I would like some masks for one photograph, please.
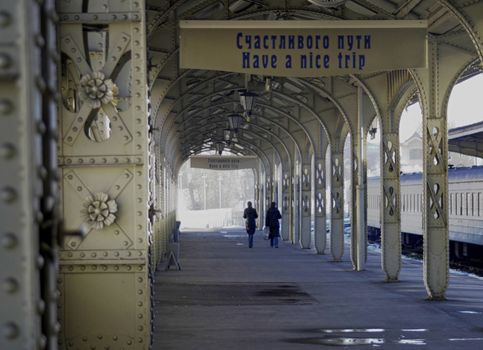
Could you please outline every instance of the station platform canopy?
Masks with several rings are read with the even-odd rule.
[[[478,122],[476,123],[467,125],[451,129],[448,132],[448,146],[450,152],[455,152],[471,156],[482,157],[483,159],[483,122]]]

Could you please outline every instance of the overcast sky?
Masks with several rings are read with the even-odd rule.
[[[451,94],[448,107],[448,127],[450,128],[462,126],[478,122],[483,120],[483,74],[482,73],[455,86]],[[410,137],[416,131],[421,129],[422,116],[419,104],[414,104],[405,111],[402,116],[400,131],[400,140],[403,141]]]

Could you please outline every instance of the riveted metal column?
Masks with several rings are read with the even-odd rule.
[[[305,162],[302,166],[301,183],[302,190],[301,197],[301,223],[300,242],[300,246],[305,249],[309,249],[311,242],[311,182],[312,178],[311,174],[312,170],[311,164],[309,162]]]
[[[151,341],[151,302],[149,241],[152,234],[149,216],[149,183],[154,180],[149,177],[148,112],[145,4],[143,0],[121,1],[94,1],[66,0],[57,2],[61,23],[59,40],[63,56],[61,80],[62,101],[60,108],[61,139],[59,161],[61,167],[63,211],[67,228],[77,228],[84,224],[89,230],[84,238],[68,238],[61,253],[59,287],[61,294],[60,303],[61,339],[60,348],[65,349],[120,348],[141,350],[149,349]]]
[[[271,203],[273,200],[273,195],[272,191],[273,187],[273,180],[271,175],[269,174],[268,173],[265,177],[265,201],[267,209],[270,207]]]
[[[352,156],[352,172],[351,176],[352,184],[352,222],[351,227],[352,231],[351,236],[351,258],[353,266],[356,271],[363,271],[366,259],[366,247],[367,243],[366,238],[367,234],[366,232],[367,228],[366,221],[367,214],[366,199],[366,151],[366,133],[364,129],[363,118],[363,92],[360,86],[357,89],[357,129],[351,140]]]
[[[254,201],[253,205],[256,209],[259,216],[258,221],[258,227],[259,229],[263,228],[264,224],[264,222],[263,218],[264,218],[262,210],[260,198],[259,181],[259,177],[255,175],[254,194]],[[246,203],[243,204],[246,205]]]
[[[300,238],[300,230],[301,232],[300,223],[300,195],[301,197],[300,188],[300,180],[299,176],[300,176],[299,164],[297,161],[293,172],[292,185],[293,196],[292,199],[292,210],[293,216],[292,225],[293,235],[293,239],[292,243],[299,242]]]
[[[326,184],[325,177],[326,173],[325,158],[321,157],[317,157],[314,162],[315,166],[315,177],[314,181],[315,187],[315,218],[314,233],[315,247],[318,254],[324,254],[326,247],[326,208],[325,204],[326,198]],[[321,153],[325,155],[325,150]]]
[[[381,216],[381,230],[382,268],[386,275],[386,281],[394,281],[398,280],[401,263],[401,236],[400,229],[401,225],[400,218],[400,184],[399,171],[400,167],[399,148],[399,137],[398,133],[387,131],[389,121],[386,123],[382,123],[381,146],[381,189],[382,199],[380,204]]]
[[[163,243],[164,236],[163,238],[162,219],[163,221],[162,202],[163,191],[162,186],[162,171],[161,162],[159,158],[155,158],[154,190],[155,194],[154,204],[155,216],[153,229],[154,239],[154,250],[156,251],[157,261],[157,265],[164,255],[163,247],[164,241]]]
[[[343,207],[344,203],[343,196],[343,184],[344,180],[343,171],[343,152],[340,151],[340,147],[337,143],[331,146],[331,228],[331,237],[330,241],[331,245],[331,253],[334,261],[341,261],[344,251],[343,213]]]
[[[57,244],[59,229],[55,142],[57,129],[56,120],[56,65],[58,61],[55,23],[57,19],[53,1],[39,1],[21,0],[17,1],[3,1],[0,5],[0,165],[2,175],[0,181],[0,283],[2,287],[0,293],[0,349],[12,350],[49,348],[56,349],[58,329],[56,307],[58,295],[56,288],[57,260]]]
[[[423,167],[424,171],[423,186],[423,208],[424,262],[423,266],[425,286],[431,299],[444,299],[449,277],[449,244],[448,221],[448,171],[447,167],[448,153],[448,141],[446,115],[446,88],[447,74],[440,64],[439,49],[437,43],[429,43],[429,68],[421,74],[424,88],[423,111]]]
[[[292,208],[290,204],[291,200],[290,181],[291,177],[289,172],[285,172],[283,175],[282,184],[282,206],[281,204],[282,210],[282,240],[290,240],[291,236],[291,225],[290,225],[292,213],[291,210]]]

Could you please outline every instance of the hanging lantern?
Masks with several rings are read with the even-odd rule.
[[[224,146],[222,142],[218,141],[219,142],[215,142],[214,147],[215,145],[215,150],[221,157],[222,151],[223,153]]]
[[[241,90],[240,92],[239,90],[240,102],[245,112],[247,115],[251,115],[255,100],[256,94],[246,90]]]
[[[241,126],[242,120],[243,122],[243,117],[239,114],[230,114],[229,116],[228,114],[228,119],[231,131],[237,131]]]
[[[224,136],[224,140],[227,141],[229,141],[231,138],[231,130],[229,129],[224,129],[223,132]]]

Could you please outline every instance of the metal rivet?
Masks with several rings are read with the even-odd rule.
[[[4,337],[8,339],[13,339],[17,338],[19,334],[19,330],[18,326],[14,323],[6,323],[8,324],[4,325],[3,330]]]
[[[5,159],[9,159],[14,157],[16,153],[16,149],[14,145],[10,143],[4,143],[4,144],[0,146],[0,156]]]
[[[46,179],[48,174],[47,169],[43,166],[39,166],[38,171],[38,176],[43,180],[45,180]]]
[[[41,256],[38,256],[37,259],[37,266],[40,270],[44,265],[45,263],[45,259]]]
[[[39,348],[41,349],[45,349],[47,343],[47,339],[45,335],[41,335],[39,339]]]
[[[35,79],[35,82],[38,90],[41,92],[47,91],[46,90],[46,86],[47,86],[43,77],[39,76]]]
[[[40,134],[44,134],[46,132],[46,128],[45,124],[41,121],[38,121],[36,127],[38,133]]]
[[[16,190],[10,187],[7,187],[1,190],[0,197],[4,202],[9,203],[13,202],[16,199],[17,195]]]
[[[0,102],[0,114],[5,116],[11,112],[13,108],[13,106],[11,102],[5,99],[1,99]]]
[[[42,48],[43,47],[45,46],[45,41],[43,37],[39,34],[38,33],[35,37],[35,42],[37,46]]]
[[[17,246],[18,242],[16,236],[12,233],[6,233],[2,235],[1,240],[1,244],[3,248],[7,249],[11,249]]]
[[[4,28],[10,25],[11,19],[10,15],[6,12],[5,11],[1,11],[0,14],[0,27],[2,27]]]
[[[19,288],[19,285],[17,280],[13,278],[9,277],[10,278],[6,278],[3,283],[3,290],[7,293],[12,294],[16,292]]]
[[[10,57],[5,54],[0,54],[0,69],[6,69],[11,66],[11,61]]]
[[[37,311],[39,314],[43,314],[45,311],[45,302],[43,300],[39,300],[37,303]]]

